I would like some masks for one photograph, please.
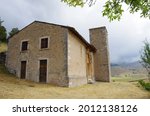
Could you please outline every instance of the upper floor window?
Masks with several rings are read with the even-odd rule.
[[[41,49],[48,48],[48,40],[49,42],[48,37],[44,37],[46,38],[41,38],[41,42],[40,45],[41,43],[40,47]]]
[[[28,41],[24,41],[22,42],[21,51],[26,51],[28,48]]]

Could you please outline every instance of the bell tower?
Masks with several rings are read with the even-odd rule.
[[[95,80],[97,81],[110,82],[110,74],[111,76],[110,69],[110,62],[109,57],[108,42],[108,35],[106,27],[99,27],[97,28],[93,28],[89,30],[90,32],[90,41],[91,45],[93,45],[97,50],[94,54],[94,68]]]

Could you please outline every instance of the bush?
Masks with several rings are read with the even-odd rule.
[[[146,83],[142,80],[139,81],[139,82],[142,87],[147,90],[150,91],[150,83],[148,82]]]
[[[145,82],[143,80],[139,80],[139,84],[143,86],[145,85]]]

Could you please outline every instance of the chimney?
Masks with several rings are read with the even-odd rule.
[[[109,53],[108,48],[108,35],[106,27],[100,27],[98,28],[93,28],[89,30],[90,32],[90,41],[91,45],[93,45],[97,50],[94,54],[94,68],[95,80],[98,81],[106,82],[110,82],[110,74],[111,76],[110,69]]]

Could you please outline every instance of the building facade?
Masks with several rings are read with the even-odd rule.
[[[35,21],[21,30],[16,34],[10,38],[9,38],[7,55],[6,62],[6,66],[10,73],[15,74],[18,78],[23,79],[32,80],[30,81],[45,83],[49,83],[60,86],[71,87],[78,86],[89,82],[100,81],[110,81],[110,72],[108,51],[107,40],[107,32],[105,27],[93,29],[90,29],[91,45],[72,27],[60,25],[52,24],[44,22]]]

